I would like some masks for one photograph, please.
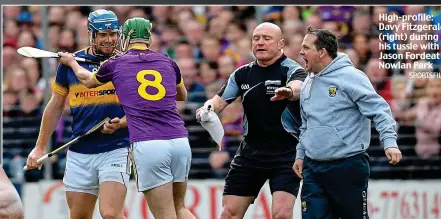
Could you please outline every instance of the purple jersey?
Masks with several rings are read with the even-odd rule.
[[[177,109],[176,102],[177,86],[184,86],[179,68],[175,62],[165,55],[143,48],[132,48],[125,53],[117,57],[111,58],[104,62],[94,76],[100,84],[112,81],[121,104],[126,114],[130,137],[131,142],[154,140],[166,140],[176,138],[188,137],[188,133],[184,125],[184,122]]]

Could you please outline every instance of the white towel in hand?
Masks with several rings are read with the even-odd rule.
[[[301,193],[303,182],[303,180],[301,180],[300,185],[300,187],[297,195],[296,198],[293,211],[294,211],[294,219],[302,219],[302,212],[301,197]]]
[[[221,122],[219,118],[216,113],[211,110],[211,106],[209,105],[204,105],[204,106],[201,110],[200,114],[201,118],[201,125],[209,132],[211,136],[218,145],[219,146],[219,150],[221,150],[221,145],[222,139],[224,135],[224,130]]]

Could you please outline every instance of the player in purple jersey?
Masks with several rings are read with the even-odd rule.
[[[82,135],[106,117],[113,118],[110,124],[105,124],[104,128],[91,134],[69,147],[66,157],[66,167],[63,182],[66,188],[66,195],[70,219],[92,219],[96,201],[99,196],[99,210],[103,218],[109,218],[124,219],[124,205],[128,182],[130,177],[129,144],[130,146],[128,131],[125,117],[112,83],[107,83],[94,89],[90,89],[83,85],[75,75],[72,69],[65,65],[58,66],[55,82],[52,87],[52,96],[44,111],[40,133],[35,147],[28,157],[27,164],[29,169],[41,168],[41,165],[37,165],[37,159],[44,155],[46,151],[46,145],[55,129],[62,114],[67,99],[68,100],[73,118],[71,139]],[[104,61],[115,53],[120,23],[113,12],[101,9],[90,13],[88,19],[88,25],[90,40],[90,47],[75,53],[75,56],[98,62]],[[81,62],[82,67],[92,70],[100,66]]]
[[[88,87],[95,87],[110,81],[115,85],[116,92],[126,113],[132,146],[131,151],[133,163],[136,173],[138,190],[143,192],[151,210],[155,218],[160,219],[188,218],[192,219],[196,217],[184,205],[188,177],[191,161],[191,150],[188,140],[188,134],[183,121],[177,110],[176,101],[184,101],[188,97],[179,68],[175,62],[163,54],[152,51],[147,47],[150,45],[152,24],[148,20],[141,18],[133,18],[126,21],[121,29],[121,43],[124,53],[109,59],[103,63],[99,69],[94,73],[80,66],[70,54],[60,53],[62,63],[71,67],[82,83]]]

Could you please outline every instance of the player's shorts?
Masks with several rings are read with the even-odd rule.
[[[129,150],[128,148],[120,148],[115,150],[97,154],[84,154],[73,152],[69,150],[67,153],[65,174],[63,179],[66,189],[66,191],[87,193],[98,196],[99,185],[104,182],[119,182],[127,187],[129,180],[131,171],[130,167]]]
[[[189,174],[191,164],[192,154],[188,139],[189,138],[175,138],[177,139],[163,140],[156,140],[136,142],[132,144],[131,154],[135,172],[138,190],[140,192],[149,190],[171,182],[184,182]]]
[[[260,168],[248,166],[241,166],[232,161],[231,167],[226,177],[224,191],[223,195],[228,195],[253,197],[257,197],[262,187],[268,179],[271,193],[272,194],[277,191],[283,191],[297,196],[301,180],[292,169],[292,165],[284,165],[283,167],[273,168]]]

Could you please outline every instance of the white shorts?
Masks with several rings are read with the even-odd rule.
[[[131,151],[132,160],[137,182],[138,191],[141,192],[152,189],[170,182],[184,182],[189,174],[191,163],[192,154],[188,139],[189,138],[176,138],[178,139],[143,141],[133,143]]]
[[[67,152],[65,173],[63,180],[66,190],[66,191],[88,193],[98,196],[99,186],[102,183],[107,181],[118,182],[126,186],[129,181],[131,171],[129,157],[129,148],[121,148],[112,151],[96,154],[83,154],[70,151]]]

